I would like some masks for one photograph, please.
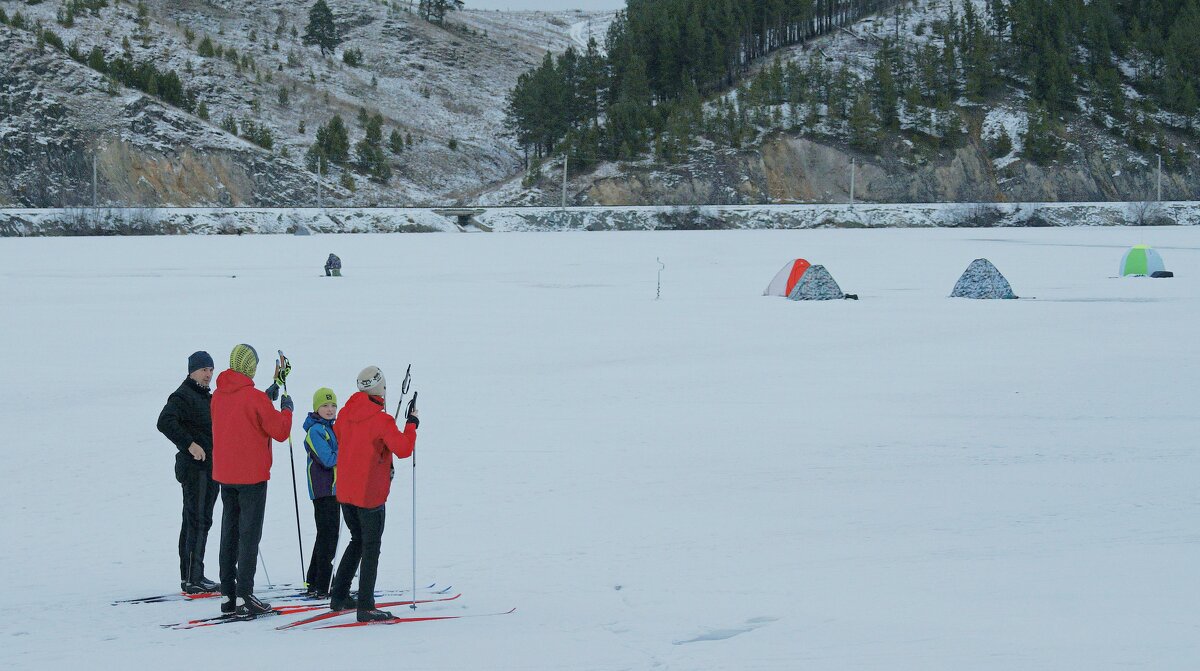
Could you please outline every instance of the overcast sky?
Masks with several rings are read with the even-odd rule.
[[[545,10],[550,11],[579,9],[590,10],[600,10],[623,9],[625,5],[625,0],[465,0],[465,7],[469,9]]]

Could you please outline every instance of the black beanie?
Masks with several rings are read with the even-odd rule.
[[[211,356],[206,351],[197,351],[190,355],[188,359],[188,373],[189,375],[197,370],[204,368],[214,368],[214,362]]]

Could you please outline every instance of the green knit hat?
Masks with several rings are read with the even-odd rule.
[[[338,402],[335,394],[330,388],[321,388],[314,393],[313,400],[313,411],[316,412],[322,406],[328,404],[332,404],[336,406]]]
[[[247,344],[239,344],[232,351],[230,357],[230,368],[235,371],[253,379],[255,375],[259,360],[256,350],[251,346]]]

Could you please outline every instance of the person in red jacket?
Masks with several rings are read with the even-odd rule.
[[[393,456],[403,459],[413,455],[419,421],[414,408],[403,432],[399,430],[393,417],[386,412],[386,387],[383,373],[372,365],[360,373],[357,382],[358,392],[352,395],[341,411],[334,429],[339,446],[337,496],[351,539],[338,566],[330,592],[332,610],[356,609],[359,622],[389,619],[392,613],[376,609],[374,595],[385,515],[385,504],[390,490]],[[356,570],[360,571],[357,600],[349,596],[350,586]]]
[[[267,487],[272,463],[271,440],[284,441],[290,436],[293,403],[287,394],[280,399],[281,412],[275,410],[269,392],[279,393],[275,384],[265,392],[255,389],[253,380],[259,358],[253,347],[240,343],[231,353],[230,368],[219,375],[211,403],[213,434],[213,479],[220,483],[223,508],[220,549],[220,589],[226,600],[221,607],[222,612],[248,616],[258,615],[270,611],[270,606],[254,596],[254,580],[264,517]]]

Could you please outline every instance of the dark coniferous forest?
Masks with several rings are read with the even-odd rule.
[[[1165,134],[1193,134],[1200,97],[1200,0],[745,0],[629,0],[608,33],[606,54],[593,43],[586,50],[546,56],[539,67],[523,75],[509,97],[509,127],[534,159],[566,152],[580,168],[600,160],[633,159],[650,152],[666,162],[680,157],[701,137],[722,147],[741,147],[765,129],[785,127],[804,132],[831,132],[862,150],[874,150],[889,133],[901,133],[934,148],[964,143],[972,119],[967,110],[1012,89],[1023,92],[1028,114],[1024,156],[1042,164],[1062,157],[1062,120],[1083,115],[1140,151],[1156,150],[1182,161],[1180,146],[1167,140]],[[771,55],[874,14],[897,28],[881,37],[870,73],[858,73],[813,49],[800,58],[773,59]],[[912,7],[945,6],[942,18],[912,29],[901,20]]]

